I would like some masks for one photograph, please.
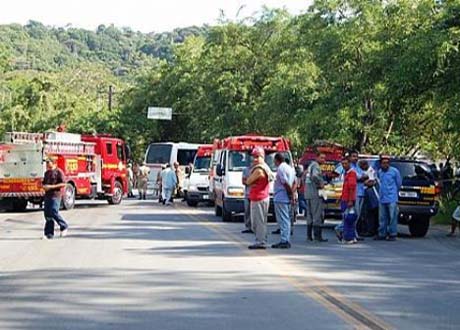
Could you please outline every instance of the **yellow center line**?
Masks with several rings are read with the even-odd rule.
[[[394,328],[358,304],[352,302],[317,278],[310,276],[296,276],[290,274],[299,274],[299,269],[286,261],[277,259],[275,265],[273,260],[270,261],[266,259],[265,261],[278,275],[286,280],[291,285],[303,294],[311,298],[322,305],[328,310],[336,314],[355,329],[372,329],[381,330]],[[238,245],[247,256],[275,257],[266,250],[258,250],[248,251],[247,246],[248,242],[239,237],[215,223],[205,218],[198,214],[190,214],[191,209],[186,209],[175,205],[175,208],[182,214],[194,220],[218,234],[220,238],[228,241],[229,239]]]

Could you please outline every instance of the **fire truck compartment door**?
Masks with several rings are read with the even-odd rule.
[[[39,178],[43,177],[44,171],[42,148],[40,144],[0,144],[0,178]]]

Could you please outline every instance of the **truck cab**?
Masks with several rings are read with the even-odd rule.
[[[282,137],[270,137],[251,135],[225,138],[220,144],[221,149],[214,150],[214,156],[216,160],[215,167],[215,172],[213,175],[213,190],[211,193],[215,203],[215,212],[216,216],[221,216],[223,221],[232,221],[234,214],[239,214],[244,212],[244,208],[245,188],[242,182],[243,172],[244,169],[252,166],[252,160],[251,153],[254,148],[259,147],[265,149],[265,161],[272,171],[276,172],[276,167],[274,164],[274,155],[279,152],[284,154],[286,159],[292,164],[292,157],[290,151],[290,144],[288,140]],[[270,185],[270,194],[273,195],[273,181]],[[271,209],[273,209],[272,197],[271,199]]]
[[[187,192],[186,197],[186,201],[188,205],[193,207],[198,205],[198,203],[203,202],[207,203],[210,201],[209,194],[209,176],[211,165],[211,160],[213,145],[203,145],[198,148],[192,167],[187,169],[188,173],[185,174],[188,176],[186,190]]]

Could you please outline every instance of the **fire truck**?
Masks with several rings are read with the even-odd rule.
[[[283,137],[269,137],[247,134],[249,135],[231,137],[221,140],[215,140],[211,171],[210,196],[215,203],[215,210],[216,216],[221,216],[223,221],[232,221],[233,215],[244,212],[244,187],[242,183],[242,173],[245,168],[251,166],[252,161],[250,154],[255,147],[262,147],[265,151],[265,162],[275,173],[276,169],[274,162],[274,157],[276,153],[282,153],[292,166],[292,158],[290,150],[290,141]],[[271,197],[270,212],[273,214],[273,205]],[[273,183],[271,183],[270,192],[272,197],[273,192]]]
[[[33,204],[41,204],[44,196],[42,185],[45,169],[45,158],[52,158],[64,173],[67,185],[63,188],[62,203],[62,209],[73,209],[76,199],[103,199],[108,200],[109,204],[119,204],[128,188],[126,166],[129,150],[123,140],[107,135],[84,135],[61,132],[31,133],[17,132],[10,132],[5,135],[4,142],[0,143],[0,206],[9,210],[20,211],[25,210],[29,202]]]

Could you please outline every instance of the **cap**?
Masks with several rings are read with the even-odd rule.
[[[390,156],[388,155],[380,155],[380,160],[390,160]]]
[[[259,157],[264,157],[265,153],[263,148],[259,147],[255,147],[257,148],[254,148],[251,154],[252,156]]]

